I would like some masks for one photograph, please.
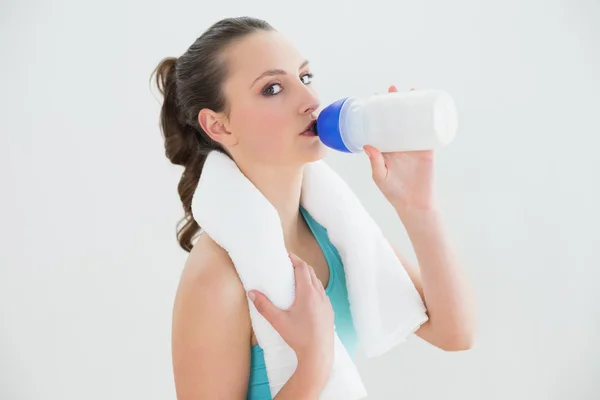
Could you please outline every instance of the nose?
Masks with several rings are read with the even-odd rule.
[[[314,90],[310,88],[310,85],[303,85],[302,94],[302,100],[301,98],[299,113],[305,115],[316,114],[316,112],[320,106],[320,102]]]

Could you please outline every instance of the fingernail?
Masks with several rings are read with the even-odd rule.
[[[254,301],[256,296],[255,295],[253,291],[249,291],[251,292],[248,292],[248,296],[250,299],[250,300]]]

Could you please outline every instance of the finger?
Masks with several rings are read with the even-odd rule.
[[[309,269],[311,277],[311,281],[313,285],[318,292],[321,292],[323,289],[323,285],[316,275],[314,268],[313,268],[309,266]]]
[[[294,268],[296,268],[302,261],[298,256],[293,253],[289,252],[288,255],[291,261]]]
[[[389,94],[390,93],[394,92],[398,92],[398,90],[396,86],[395,85],[391,85],[388,89]]]
[[[297,290],[299,289],[301,290],[311,284],[311,280],[309,268],[310,268],[307,263],[294,254],[290,252],[290,258],[294,267],[295,278]]]
[[[276,324],[276,323],[283,311],[274,306],[270,300],[266,296],[260,292],[252,290],[253,291],[248,292],[248,296],[253,302],[258,312],[265,317],[266,320],[272,325]]]
[[[315,289],[319,295],[319,296],[322,300],[324,298],[328,295],[325,294],[325,288],[323,287],[323,283],[317,278],[317,274],[315,273],[315,269],[311,267],[310,270],[310,274],[312,278]]]
[[[372,177],[376,184],[378,184],[384,181],[387,175],[387,168],[385,164],[385,160],[381,152],[372,146],[366,145],[364,149],[368,156],[370,160],[372,172]]]

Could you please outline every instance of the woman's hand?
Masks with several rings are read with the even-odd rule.
[[[370,158],[373,180],[389,202],[399,211],[420,210],[430,210],[436,208],[434,189],[434,155],[432,150],[382,153],[377,149],[368,145],[363,148]],[[387,89],[389,93],[398,91],[394,85]]]
[[[296,293],[294,301],[290,308],[286,310],[282,310],[273,305],[265,295],[257,291],[250,291],[249,296],[258,310],[296,353],[299,364],[308,365],[318,373],[318,377],[324,384],[328,379],[333,360],[334,326],[334,313],[329,299],[322,284],[316,276],[313,268],[295,255],[290,254],[290,258],[294,267],[296,286]]]

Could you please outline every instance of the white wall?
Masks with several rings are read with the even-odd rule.
[[[175,224],[181,213],[176,186],[181,171],[165,159],[157,123],[159,105],[147,86],[150,73],[163,56],[181,54],[208,25],[223,16],[252,15],[268,20],[297,43],[313,63],[323,103],[351,94],[371,94],[395,83],[399,88],[441,88],[449,91],[458,103],[462,123],[455,143],[439,154],[439,190],[448,226],[475,285],[482,314],[477,348],[465,353],[445,354],[416,339],[384,357],[359,362],[372,399],[469,399],[588,400],[600,398],[600,256],[600,157],[600,124],[595,116],[600,108],[600,4],[596,1],[371,1],[353,5],[346,2],[305,1],[301,2],[104,1],[98,2],[14,0],[0,4],[1,238],[0,267],[0,399],[175,399],[170,357],[170,322],[172,301],[185,256],[174,240]],[[345,177],[396,244],[413,256],[401,225],[371,182],[366,157],[331,154],[327,160]]]

